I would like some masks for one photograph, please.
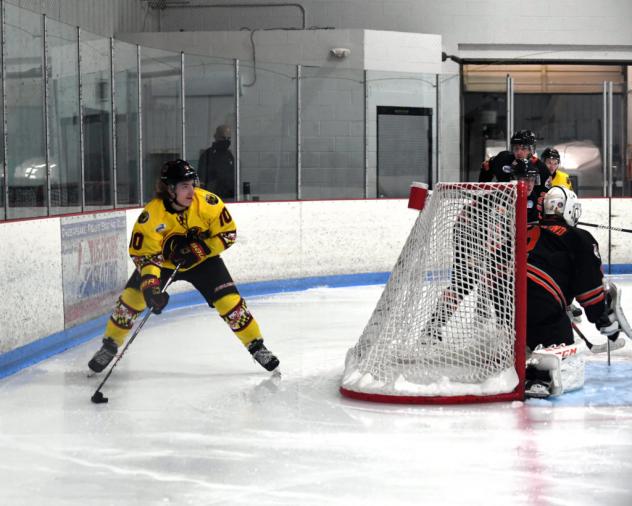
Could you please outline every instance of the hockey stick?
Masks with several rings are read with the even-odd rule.
[[[151,308],[147,308],[147,311],[130,338],[112,365],[105,377],[91,397],[91,401],[98,404],[108,402],[108,398],[103,396],[101,389],[107,381],[114,369],[138,334],[152,313]],[[178,264],[166,282],[160,293],[164,293],[174,279],[181,265],[182,264]]]
[[[618,339],[613,342],[609,341],[603,344],[596,345],[589,341],[574,322],[571,322],[572,327],[578,336],[583,340],[590,351],[594,354],[598,354],[616,350],[622,348],[625,344],[625,339]]]
[[[610,230],[619,232],[623,232],[632,233],[632,229],[616,227],[612,226],[595,224],[583,222],[578,222],[577,225],[582,225],[584,226],[597,228],[606,230]]]

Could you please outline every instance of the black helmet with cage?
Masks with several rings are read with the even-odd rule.
[[[513,146],[521,146],[519,145],[530,147],[532,154],[535,150],[536,144],[536,136],[532,131],[528,130],[520,130],[515,132],[512,136],[510,140],[510,144],[513,148]]]
[[[560,154],[558,150],[554,148],[547,147],[542,153],[541,157],[542,161],[546,161],[548,159],[552,159],[557,160],[558,164],[560,162],[561,158]]]

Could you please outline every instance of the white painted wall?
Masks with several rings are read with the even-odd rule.
[[[136,0],[4,0],[10,3],[35,12],[45,14],[52,18],[74,26],[79,26],[83,29],[108,37],[119,31],[129,31],[154,30],[159,28],[159,12],[148,9],[146,1]]]
[[[255,31],[252,36],[249,30],[229,31],[202,31],[118,33],[115,38],[139,45],[173,51],[252,61],[254,42],[257,61],[317,66],[403,72],[438,73],[442,72],[440,35],[389,31],[344,29],[280,30]],[[341,59],[329,54],[332,48],[349,48],[349,55]]]
[[[580,58],[590,56],[596,58],[598,54],[610,58],[616,58],[632,49],[632,31],[629,26],[632,15],[632,3],[628,0],[604,0],[597,2],[590,0],[536,0],[526,3],[522,0],[444,0],[440,2],[435,0],[302,0],[301,4],[306,9],[306,26],[399,31],[406,32],[440,34],[443,39],[443,49],[454,55],[460,50],[489,52],[489,45],[501,46],[513,45],[505,48],[512,52],[528,51],[529,45],[538,48],[538,58],[559,58],[559,51],[574,51]],[[299,27],[301,20],[299,11],[290,7],[263,9],[242,8],[226,9],[169,9],[160,13],[161,29],[165,31],[222,30],[237,30],[245,26],[250,28]]]

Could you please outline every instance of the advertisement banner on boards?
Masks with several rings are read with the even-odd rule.
[[[61,218],[61,237],[65,327],[67,328],[105,314],[112,310],[113,304],[127,281],[127,269],[128,261],[125,211],[66,217]]]

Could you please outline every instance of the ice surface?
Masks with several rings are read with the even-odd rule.
[[[355,344],[381,292],[380,286],[313,290],[248,300],[265,333],[267,345],[281,358],[282,378],[272,376],[257,365],[214,312],[203,305],[152,317],[103,388],[110,404],[92,405],[90,397],[102,379],[85,377],[87,361],[100,344],[95,340],[0,381],[0,505],[245,505],[340,506],[359,505],[632,505],[632,345],[617,351],[609,368],[603,355],[588,355],[585,388],[553,400],[466,406],[409,406],[368,403],[344,398],[338,393],[347,349]],[[632,280],[621,280],[623,308],[632,316]],[[596,342],[604,342],[592,325],[584,322],[581,329]]]

